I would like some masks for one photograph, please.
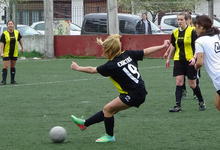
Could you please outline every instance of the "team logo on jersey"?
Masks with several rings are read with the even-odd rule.
[[[220,43],[219,42],[215,42],[215,49],[214,49],[216,53],[219,53],[220,51]]]
[[[130,100],[132,98],[128,95],[126,95],[125,99],[128,103]]]

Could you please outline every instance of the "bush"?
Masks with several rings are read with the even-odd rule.
[[[24,53],[19,52],[19,57],[25,57],[30,58],[37,57],[42,58],[43,56],[44,55],[39,52],[35,51],[30,51],[32,52],[22,52]]]

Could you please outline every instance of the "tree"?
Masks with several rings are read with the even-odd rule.
[[[119,6],[125,9],[129,9],[133,11],[132,13],[137,14],[135,13],[145,12],[147,11],[151,13],[154,18],[158,12],[172,12],[185,11],[189,11],[193,12],[195,9],[195,4],[200,0],[118,0]]]

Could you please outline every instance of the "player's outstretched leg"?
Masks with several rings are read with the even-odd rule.
[[[78,118],[73,115],[71,115],[71,118],[74,123],[81,129],[79,130],[85,130],[87,127],[84,125],[85,121],[85,120]]]
[[[96,140],[96,143],[101,143],[114,142],[116,141],[114,136],[111,136],[107,134],[101,137]]]

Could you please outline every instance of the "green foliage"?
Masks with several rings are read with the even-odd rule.
[[[44,55],[39,52],[35,51],[30,51],[32,52],[22,52],[24,53],[19,52],[19,56],[21,57],[25,57],[30,58],[37,57],[42,58],[43,56]]]
[[[75,58],[80,59],[93,59],[97,57],[93,56],[78,56],[70,55],[67,55],[63,56],[56,57],[59,59],[77,59]]]
[[[127,9],[133,7],[135,12],[136,13],[137,13],[142,10],[153,12],[158,12],[162,11],[164,12],[177,11],[181,11],[185,10],[190,11],[188,10],[193,11],[195,7],[195,4],[200,1],[198,0],[162,0],[118,0],[118,4],[122,7],[127,8]]]

